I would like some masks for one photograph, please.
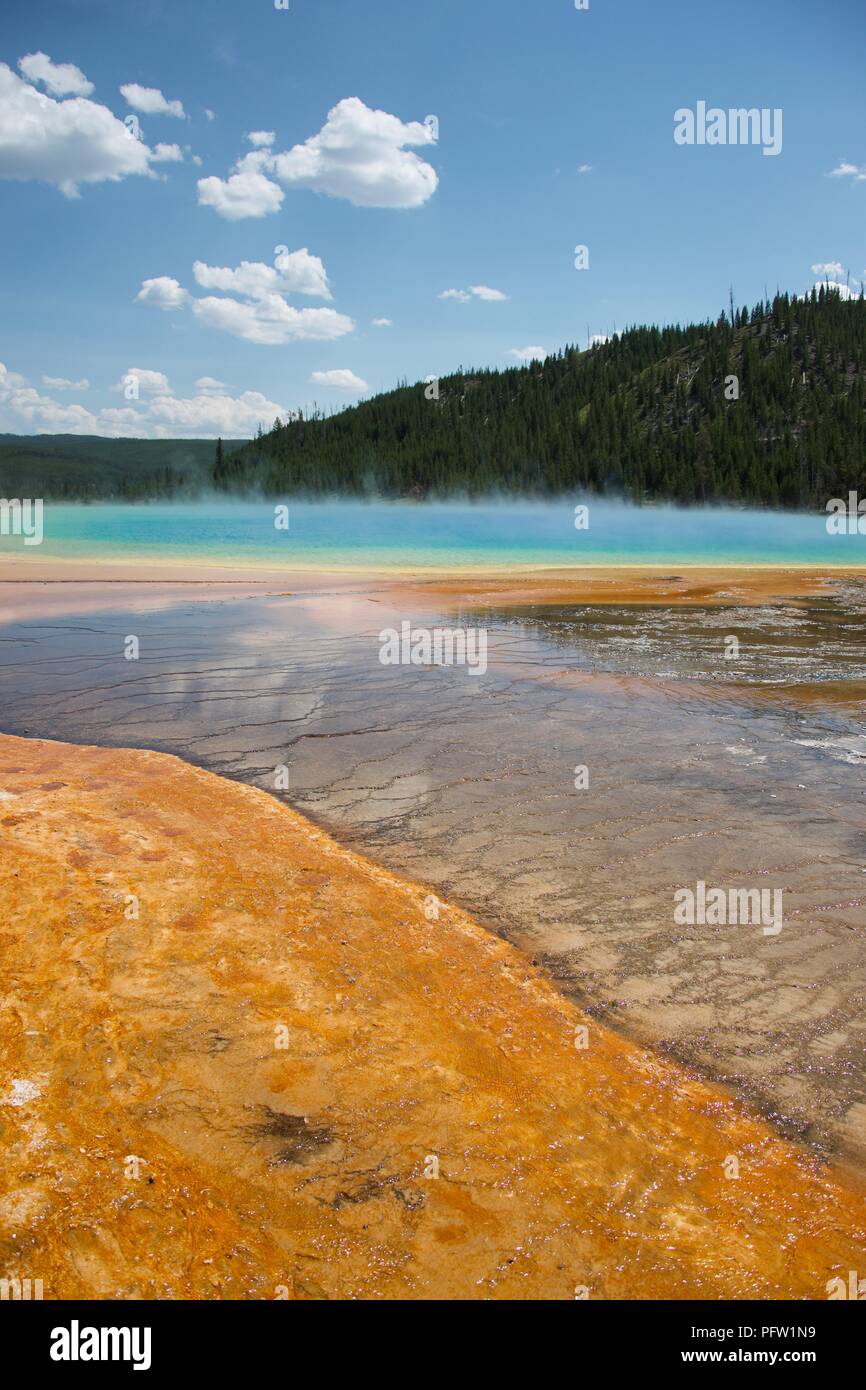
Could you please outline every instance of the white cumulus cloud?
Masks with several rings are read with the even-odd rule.
[[[63,391],[83,391],[89,389],[90,384],[88,378],[83,378],[78,381],[71,380],[66,378],[43,375],[42,380],[43,384],[51,389]]]
[[[184,437],[252,437],[259,425],[269,427],[276,416],[285,417],[289,412],[281,405],[269,399],[259,391],[245,391],[235,398],[227,394],[205,393],[189,398],[164,397],[154,401],[148,408],[145,422],[151,437],[161,438]]]
[[[153,153],[145,143],[134,138],[124,124],[108,108],[81,96],[57,101],[17,76],[6,64],[0,63],[0,178],[19,180],[40,180],[57,186],[67,197],[77,196],[78,184],[121,180],[129,175],[149,175]]]
[[[293,252],[279,246],[274,267],[261,262],[242,262],[238,267],[218,267],[196,260],[192,271],[200,288],[223,291],[222,297],[211,295],[198,298],[191,296],[172,277],[158,277],[144,282],[136,298],[140,302],[164,309],[180,308],[188,302],[195,317],[203,324],[245,340],[263,345],[275,346],[298,340],[332,340],[352,332],[355,326],[351,318],[330,308],[297,308],[287,302],[286,294],[297,293],[330,299],[331,293],[324,264],[306,248]]]
[[[537,345],[532,345],[522,348],[514,348],[508,351],[506,355],[522,362],[529,362],[537,360],[541,361],[545,359],[547,355],[546,349]]]
[[[30,82],[43,84],[51,95],[56,97],[71,96],[89,96],[94,88],[94,84],[88,80],[80,69],[75,64],[54,64],[48,55],[40,51],[23,56],[18,62],[19,69]]]
[[[508,296],[502,292],[484,285],[470,286],[468,290],[456,289],[452,288],[440,293],[438,298],[444,300],[453,300],[463,303],[469,302],[473,297],[490,302],[499,302],[507,300]]]
[[[854,181],[862,181],[866,180],[866,167],[861,168],[854,164],[843,160],[837,167],[830,171],[830,177],[849,177]]]
[[[40,393],[20,374],[9,370],[0,362],[0,420],[7,432],[49,432],[96,433],[96,417],[83,406],[62,403]]]
[[[129,106],[142,113],[150,115],[164,115],[182,119],[187,118],[181,100],[168,100],[159,89],[145,87],[135,83],[129,83],[121,86],[119,90]]]
[[[199,203],[211,207],[226,220],[261,217],[278,210],[284,198],[282,187],[304,187],[366,207],[415,208],[429,200],[439,183],[435,170],[408,147],[435,144],[434,128],[422,122],[405,122],[386,112],[369,108],[358,98],[351,96],[333,106],[321,131],[287,151],[275,152],[272,148],[275,133],[268,131],[250,132],[246,138],[256,147],[239,159],[225,181],[213,175],[198,182]]]
[[[274,346],[297,340],[328,340],[338,338],[352,331],[354,327],[352,319],[329,308],[298,309],[290,305],[278,294],[269,294],[253,302],[242,302],[228,298],[206,297],[193,301],[193,312],[198,319],[208,326],[258,344]]]
[[[362,379],[349,369],[335,369],[327,371],[314,371],[311,375],[310,381],[314,384],[327,386],[354,393],[359,394],[370,389],[368,383]]]
[[[184,157],[183,152],[177,144],[172,144],[158,143],[154,148],[152,156],[152,162],[156,163],[163,162],[182,162]]]
[[[144,280],[135,300],[168,311],[182,308],[189,298],[188,291],[182,287],[176,279],[165,275]]]
[[[292,252],[279,248],[274,267],[260,262],[243,262],[236,268],[214,267],[197,260],[193,268],[197,283],[203,288],[235,293],[252,299],[260,299],[272,293],[298,293],[330,300],[332,296],[324,266],[320,258],[310,254],[307,248]]]
[[[211,175],[197,182],[199,205],[212,207],[223,219],[232,221],[266,216],[279,210],[284,198],[283,190],[261,171],[269,165],[270,157],[267,151],[253,150],[241,158],[234,167],[235,171],[226,181]]]
[[[388,327],[392,326],[392,320],[384,317],[373,318],[372,322],[373,326],[380,327]]]
[[[817,293],[822,289],[836,292],[843,301],[861,299],[862,294],[844,282],[839,282],[831,278],[825,278],[815,282],[814,287]],[[812,291],[807,291],[808,296]],[[808,297],[804,294],[803,298]]]
[[[438,184],[438,176],[433,168],[406,146],[427,146],[436,142],[431,128],[420,122],[405,123],[395,116],[383,111],[370,109],[356,96],[341,101],[329,111],[325,125],[317,134],[286,152],[274,156],[274,169],[282,184],[311,188],[334,197],[344,198],[359,206],[394,208],[411,208],[420,206],[432,196]]]
[[[114,392],[125,392],[133,380],[139,393],[154,395],[171,395],[171,390],[166,375],[160,371],[135,367],[129,367],[118,382],[108,388]]]
[[[148,385],[144,396],[123,406],[91,410],[82,406],[60,402],[35,390],[22,375],[9,370],[0,362],[0,428],[9,432],[64,433],[153,438],[250,438],[260,425],[268,428],[276,416],[287,417],[289,411],[260,392],[250,390],[233,397],[219,380],[201,377],[196,384],[197,395],[187,398],[173,396],[163,373],[131,367],[125,376],[135,374]],[[123,381],[112,389],[123,389]]]

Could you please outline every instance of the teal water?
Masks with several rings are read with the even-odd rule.
[[[0,554],[14,552],[40,560],[52,558],[197,560],[204,563],[335,568],[460,568],[628,563],[637,564],[698,564],[849,565],[866,563],[866,536],[830,536],[824,515],[725,509],[634,507],[617,501],[589,501],[589,528],[576,530],[573,504],[567,501],[544,503],[290,503],[288,530],[276,529],[273,503],[208,500],[200,503],[129,505],[45,504],[43,545],[24,547],[19,537],[0,537]]]

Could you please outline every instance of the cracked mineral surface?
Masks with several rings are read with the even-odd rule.
[[[433,922],[424,911],[426,891],[357,856],[266,794],[157,753],[81,747],[0,737],[2,921],[0,1263],[5,1278],[42,1279],[45,1298],[571,1298],[575,1297],[822,1298],[828,1280],[855,1265],[865,1234],[863,1192],[714,1087],[586,1017],[516,950],[443,901]]]

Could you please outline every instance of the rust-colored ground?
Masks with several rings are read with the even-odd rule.
[[[458,606],[501,607],[554,604],[628,605],[633,604],[758,606],[780,599],[795,599],[832,594],[834,583],[861,582],[866,578],[863,568],[830,569],[747,566],[681,566],[590,566],[494,574],[433,577],[428,581],[419,576],[401,582],[414,594],[426,593]]]
[[[411,604],[414,611],[426,601],[438,609],[485,608],[554,604],[762,605],[769,602],[832,594],[835,584],[866,582],[865,567],[699,566],[658,566],[600,565],[529,569],[403,572],[364,570],[338,572],[245,566],[229,567],[196,563],[42,560],[39,556],[9,557],[0,557],[0,603],[6,622],[63,613],[165,607],[180,603],[271,594],[327,594],[332,597],[375,596],[397,607]]]
[[[0,1277],[42,1278],[45,1297],[570,1299],[581,1286],[593,1297],[825,1298],[827,1279],[863,1266],[866,1213],[862,1193],[772,1132],[722,1093],[586,1020],[516,951],[446,904],[428,921],[423,890],[366,863],[263,793],[154,753],[88,748],[2,737],[0,741],[0,1048]],[[735,1158],[741,1176],[726,1178],[724,1163]]]

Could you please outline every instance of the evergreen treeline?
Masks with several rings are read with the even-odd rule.
[[[462,371],[440,379],[437,400],[424,384],[404,385],[333,415],[296,416],[237,449],[235,441],[170,440],[0,435],[0,496],[129,501],[196,496],[213,486],[230,493],[412,497],[502,494],[621,493],[634,500],[654,498],[688,502],[739,501],[758,505],[823,508],[828,498],[866,491],[866,302],[824,288],[801,300],[786,295],[701,325],[631,328],[587,352],[570,346],[542,362],[502,371]]]
[[[440,380],[437,400],[423,384],[402,386],[331,416],[294,417],[237,451],[221,453],[212,473],[216,487],[232,492],[260,491],[267,495],[438,496],[503,492],[541,496],[567,492],[621,493],[635,500],[655,498],[687,502],[738,501],[771,506],[818,507],[862,484],[866,451],[866,302],[823,288],[804,299],[782,296],[701,325],[632,328],[585,352],[570,346],[542,362],[508,370],[461,371]]]

